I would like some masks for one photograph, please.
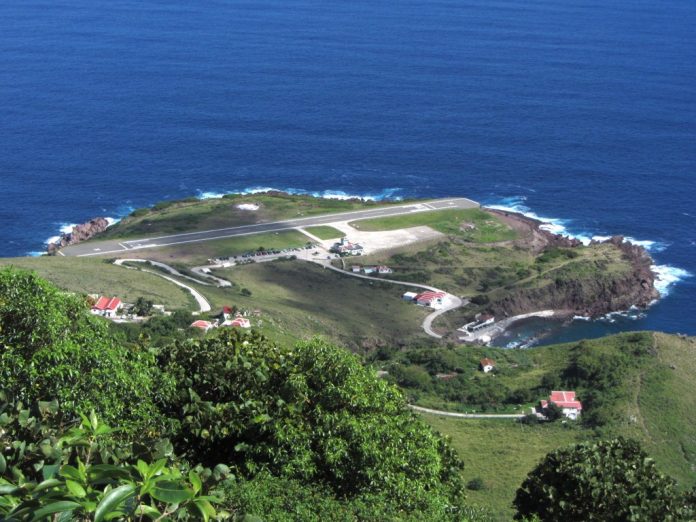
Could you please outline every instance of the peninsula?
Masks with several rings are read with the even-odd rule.
[[[248,290],[267,299],[248,299],[269,310],[266,333],[302,338],[315,322],[325,325],[318,330],[354,347],[415,337],[422,333],[445,342],[487,343],[517,319],[532,316],[572,317],[578,315],[592,318],[633,307],[646,307],[658,297],[651,258],[643,248],[618,237],[585,245],[578,240],[550,233],[541,222],[519,214],[485,208],[465,197],[383,203],[356,199],[332,200],[270,192],[251,195],[234,195],[212,200],[191,199],[160,203],[151,208],[137,210],[117,224],[106,228],[104,218],[95,218],[49,246],[49,253],[62,257],[105,259],[127,267],[130,261],[150,261],[173,277],[199,285],[193,296],[209,294],[209,310],[240,299],[238,281],[248,280]],[[369,303],[383,303],[390,321],[381,328],[353,327],[339,307],[324,306],[315,312],[297,314],[318,301],[313,292],[297,287],[299,282],[314,279],[314,291],[324,294],[321,303],[339,287],[351,288],[343,293],[365,303],[348,313],[362,324],[371,318]],[[305,315],[302,321],[290,320],[271,295],[275,286],[292,291],[298,304],[289,316]],[[440,296],[427,302],[417,297],[426,290]],[[408,306],[409,299],[422,306]],[[110,293],[122,292],[116,285]],[[357,245],[353,250],[340,244]],[[143,270],[143,264],[130,267]]]

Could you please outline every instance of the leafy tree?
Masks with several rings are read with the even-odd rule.
[[[543,521],[565,520],[615,522],[633,520],[679,520],[680,508],[673,480],[661,474],[636,441],[619,438],[614,440],[578,444],[574,447],[553,451],[529,474],[517,492],[514,504],[517,510],[516,519],[521,520],[536,517]]]
[[[153,309],[153,301],[140,296],[136,300],[131,310],[135,315],[142,316],[146,316],[150,315]]]
[[[140,436],[155,436],[162,430],[163,420],[155,403],[168,391],[167,381],[160,373],[153,355],[145,349],[134,347],[128,351],[116,345],[105,321],[92,316],[88,311],[84,299],[62,292],[33,273],[7,268],[0,271],[0,382],[5,390],[18,400],[30,405],[40,400],[56,400],[60,402],[63,413],[71,417],[94,410],[108,422],[117,422],[123,431],[139,430]]]
[[[299,344],[293,349],[282,349],[255,333],[225,331],[214,337],[178,343],[162,352],[162,365],[177,383],[177,392],[169,406],[170,417],[183,420],[175,445],[195,460],[232,463],[243,475],[251,476],[263,469],[299,482],[324,484],[340,497],[351,498],[363,495],[380,495],[406,510],[416,510],[435,505],[454,513],[461,502],[462,483],[459,474],[461,464],[448,444],[408,410],[399,391],[376,377],[347,351],[316,340]]]
[[[563,417],[563,413],[562,408],[557,405],[557,404],[553,402],[549,402],[547,406],[544,410],[544,414],[547,420],[552,422],[560,419]]]
[[[185,473],[177,463],[165,456],[151,463],[141,459],[122,460],[127,448],[114,448],[111,427],[101,423],[93,412],[89,417],[83,416],[80,424],[62,433],[62,427],[55,426],[58,410],[57,403],[42,403],[38,413],[23,408],[22,404],[5,401],[0,405],[0,444],[4,451],[0,455],[0,519],[10,521],[41,521],[58,519],[62,521],[99,521],[115,519],[128,521],[161,520],[174,515],[180,520],[207,520],[218,516],[213,505],[217,500],[203,494],[203,481],[198,473],[192,470]],[[167,454],[166,445],[159,445]]]

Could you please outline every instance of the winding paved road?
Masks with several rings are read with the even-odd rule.
[[[66,247],[59,251],[66,256],[90,256],[110,254],[121,254],[130,250],[154,248],[249,235],[267,232],[274,232],[309,226],[324,225],[340,221],[354,221],[374,218],[404,215],[416,212],[425,212],[438,210],[478,208],[481,204],[466,198],[450,198],[437,200],[415,202],[408,204],[345,212],[298,218],[269,223],[262,223],[203,231],[192,232],[140,239],[120,240],[89,241]]]
[[[138,270],[161,277],[171,282],[176,285],[181,287],[190,292],[198,304],[200,313],[209,312],[211,309],[211,305],[203,295],[195,289],[182,283],[175,279],[164,274],[151,270],[134,268],[123,265],[124,262],[148,262],[148,260],[138,259],[119,259],[113,263],[127,269]],[[163,268],[173,274],[190,279],[200,284],[206,284],[184,275],[180,273],[171,267],[162,263],[149,261],[152,263]]]

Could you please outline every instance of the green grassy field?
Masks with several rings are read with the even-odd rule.
[[[260,248],[267,250],[302,247],[312,241],[309,237],[296,230],[286,230],[286,231],[263,233],[224,239],[219,239],[144,250],[134,250],[128,251],[127,256],[132,258],[149,259],[171,264],[195,266],[207,264],[209,259],[219,257],[228,257],[256,251]]]
[[[393,230],[418,226],[428,226],[442,233],[461,238],[466,241],[478,243],[486,243],[503,241],[515,239],[516,232],[496,217],[479,209],[458,209],[423,212],[417,212],[400,216],[370,219],[351,222],[350,225],[359,230],[372,231]]]
[[[393,204],[388,202],[377,203],[370,201],[328,199],[277,193],[273,194],[231,195],[216,199],[198,200],[193,198],[179,201],[163,202],[147,209],[139,209],[100,235],[98,239],[141,237],[229,227],[337,212],[343,212]],[[238,209],[239,204],[250,204],[259,205],[257,210]]]
[[[296,261],[277,261],[279,262],[256,263],[215,271],[219,275],[233,282],[235,286],[231,289],[198,287],[216,306],[235,305],[242,308],[263,310],[261,329],[271,337],[288,341],[320,335],[352,349],[369,348],[381,343],[404,344],[411,342],[429,342],[420,326],[426,313],[422,308],[410,305],[401,300],[402,289],[387,284],[362,281],[327,270],[311,263]],[[251,296],[241,295],[241,288],[249,289]]]
[[[333,227],[329,226],[315,226],[311,227],[306,227],[305,230],[313,235],[318,237],[323,240],[337,239],[343,237],[344,233],[337,229]]]
[[[467,498],[471,504],[490,510],[495,520],[511,520],[514,512],[511,505],[515,492],[529,472],[547,453],[557,448],[574,444],[587,436],[583,430],[558,424],[529,426],[523,425],[512,420],[499,420],[459,419],[423,414],[422,417],[436,430],[450,437],[454,447],[462,459],[465,466],[462,475],[465,483],[476,478],[483,479],[484,489],[477,491],[467,490]]]
[[[127,302],[133,302],[141,296],[151,300],[157,304],[163,304],[170,309],[182,308],[194,310],[196,305],[189,293],[158,276],[116,266],[102,259],[86,258],[43,257],[25,257],[0,259],[0,265],[5,266],[11,265],[20,268],[31,270],[65,290],[78,293],[91,294],[115,295]]]

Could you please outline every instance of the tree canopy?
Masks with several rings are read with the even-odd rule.
[[[95,410],[106,422],[115,423],[123,430],[135,430],[155,436],[163,430],[163,420],[155,403],[167,392],[167,382],[157,368],[154,356],[146,350],[135,347],[127,350],[116,345],[105,322],[88,314],[86,299],[61,291],[32,273],[11,268],[0,269],[0,381],[4,390],[27,405],[42,401],[58,400],[63,412],[75,416]]]
[[[330,487],[340,497],[380,494],[407,509],[420,509],[436,501],[452,509],[461,497],[460,462],[444,440],[407,409],[401,393],[394,387],[376,378],[373,371],[363,367],[354,355],[318,340],[300,343],[291,349],[280,347],[255,334],[227,331],[217,336],[179,343],[162,353],[162,366],[178,385],[167,414],[181,421],[179,436],[174,439],[175,446],[191,458],[205,462],[211,459],[231,463],[250,476],[261,470],[307,483],[314,482]]]
[[[543,521],[600,521],[604,522],[638,520],[680,520],[680,507],[674,481],[659,472],[654,463],[641,449],[636,441],[619,438],[613,440],[579,444],[573,447],[552,452],[529,474],[517,492],[514,504],[517,510],[516,519],[523,520],[535,517]]]

